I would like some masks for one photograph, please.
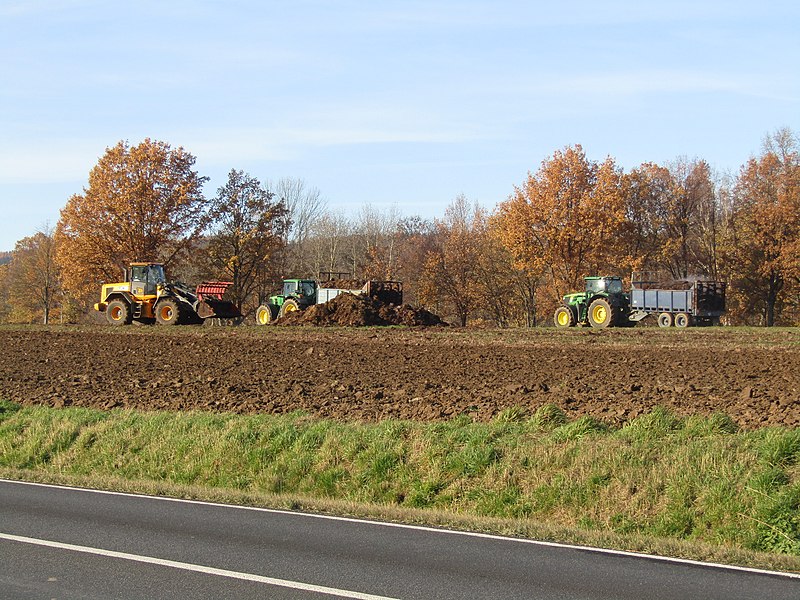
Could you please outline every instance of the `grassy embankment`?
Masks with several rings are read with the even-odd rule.
[[[800,429],[772,428],[743,432],[726,416],[679,418],[659,409],[614,431],[586,416],[568,423],[559,409],[547,405],[532,415],[509,409],[490,423],[474,423],[465,417],[444,423],[387,421],[376,424],[350,424],[316,419],[300,414],[285,416],[113,411],[27,407],[0,401],[0,476],[266,506],[285,507],[439,525],[756,566],[800,571]]]

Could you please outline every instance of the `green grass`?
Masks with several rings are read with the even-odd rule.
[[[569,422],[558,408],[546,405],[530,416],[521,409],[506,410],[490,423],[477,423],[466,417],[435,423],[385,421],[375,424],[358,424],[316,419],[300,413],[285,416],[113,411],[70,408],[24,407],[0,400],[0,473],[7,477],[68,482],[88,482],[99,487],[128,489],[150,482],[144,490],[209,498],[249,498],[251,502],[270,504],[268,498],[293,498],[289,505],[422,522],[448,522],[474,529],[550,537],[703,558],[736,555],[728,560],[800,570],[800,429],[772,428],[741,432],[727,415],[681,418],[659,408],[616,430],[588,416]],[[773,557],[756,559],[747,553],[768,553]]]

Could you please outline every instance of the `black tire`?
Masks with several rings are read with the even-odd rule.
[[[175,325],[182,321],[183,308],[180,302],[171,298],[167,298],[162,300],[155,306],[154,313],[155,311],[156,320],[159,325]]]
[[[119,299],[115,299],[108,303],[106,310],[106,317],[108,322],[112,325],[129,325],[132,321],[132,313],[129,304],[123,300]]]
[[[283,305],[282,305],[278,314],[279,318],[291,313],[303,310],[302,309],[298,301],[292,298],[291,298],[284,301]]]
[[[554,313],[554,325],[558,328],[567,328],[575,325],[575,315],[571,308],[564,306],[559,306]]]
[[[598,298],[590,304],[588,311],[588,318],[590,325],[594,328],[607,328],[616,321],[614,309],[606,299]]]
[[[666,328],[670,327],[673,323],[673,319],[672,314],[667,312],[659,313],[657,320],[659,327]]]
[[[255,313],[255,320],[258,325],[267,325],[273,322],[278,317],[278,311],[276,306],[272,304],[265,304],[258,307]]]
[[[674,326],[677,328],[686,328],[692,325],[692,320],[689,314],[685,313],[677,313],[674,317]]]

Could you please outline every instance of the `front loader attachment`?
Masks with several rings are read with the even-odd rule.
[[[223,298],[224,294],[233,282],[226,282],[214,281],[199,284],[196,289],[197,301],[194,308],[198,316],[202,319],[215,318],[232,319],[241,317],[241,313],[235,304]]]

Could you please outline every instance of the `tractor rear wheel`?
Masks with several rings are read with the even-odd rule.
[[[677,313],[674,318],[674,323],[675,327],[680,328],[685,328],[691,326],[691,320],[690,316],[686,313]]]
[[[608,301],[602,298],[598,298],[591,303],[588,310],[588,318],[590,325],[594,328],[606,328],[614,322],[614,310]]]
[[[113,325],[129,325],[132,321],[132,314],[129,305],[124,300],[116,299],[108,303],[106,310],[106,316],[109,323]]]
[[[269,325],[277,316],[277,307],[271,304],[265,304],[258,307],[255,314],[256,323],[259,325]]]
[[[660,313],[657,320],[659,327],[666,328],[672,326],[673,320],[671,313],[664,312]]]
[[[279,317],[283,317],[287,314],[295,312],[302,310],[297,300],[291,298],[286,300],[285,300],[279,311]]]
[[[162,300],[156,305],[155,310],[156,321],[161,325],[175,325],[181,320],[182,312],[180,302],[171,298],[167,298]]]
[[[554,323],[557,328],[565,328],[575,326],[575,319],[573,311],[568,306],[559,306],[554,313]]]

